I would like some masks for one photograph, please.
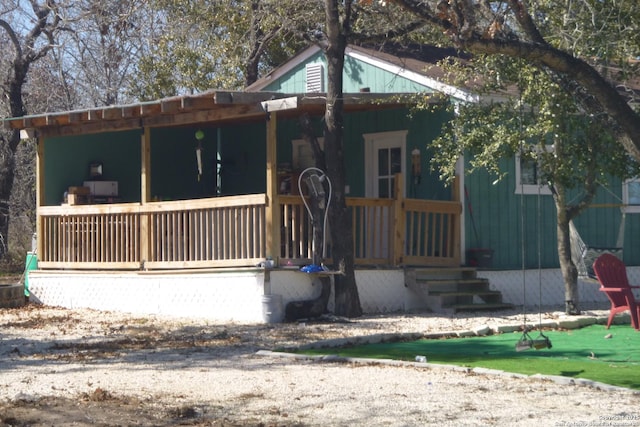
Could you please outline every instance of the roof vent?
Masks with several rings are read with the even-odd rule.
[[[324,79],[323,64],[306,64],[306,93],[319,92],[324,92]]]

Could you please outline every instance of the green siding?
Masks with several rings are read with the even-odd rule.
[[[524,262],[525,268],[557,268],[559,264],[557,254],[556,212],[552,197],[548,195],[520,195],[515,193],[515,159],[504,159],[502,168],[508,175],[499,183],[485,172],[478,171],[465,178],[473,214],[473,222],[465,201],[466,248],[494,248],[493,267],[497,269],[521,269]],[[438,136],[442,125],[449,117],[444,113],[416,113],[412,119],[405,109],[351,114],[345,121],[345,156],[347,164],[347,182],[350,186],[352,196],[364,196],[364,151],[362,134],[407,129],[407,165],[410,165],[410,151],[416,147],[422,150],[422,179],[420,185],[413,185],[410,179],[406,180],[407,197],[448,200],[452,192],[440,182],[436,173],[430,172],[428,143]],[[344,93],[355,93],[366,87],[373,93],[397,93],[430,92],[430,88],[415,83],[401,76],[347,56],[345,60],[344,81]],[[614,246],[617,238],[621,215],[618,208],[590,208],[575,220],[575,224],[586,243],[591,246]],[[324,63],[326,83],[326,60],[320,51],[304,63],[298,65],[287,74],[271,84],[266,90],[288,93],[304,93],[306,81],[305,64]],[[626,214],[624,256],[627,265],[640,265],[640,246],[634,237],[640,235],[640,214]],[[295,121],[279,122],[278,135],[279,140],[278,155],[279,162],[291,162],[290,141],[301,137]],[[598,193],[595,203],[620,203],[621,184],[613,179],[608,187],[616,197],[603,190]],[[322,132],[317,121],[317,135]]]
[[[152,199],[169,200],[210,197],[215,195],[215,183],[213,175],[215,167],[217,136],[217,128],[204,127],[156,128],[151,130],[151,195]],[[197,142],[195,138],[195,132],[199,129],[203,129],[205,136],[202,142],[202,154],[203,174],[198,180],[198,173],[196,155]]]
[[[406,108],[391,110],[351,113],[346,115],[344,126],[344,155],[347,163],[346,172],[346,182],[350,188],[349,196],[360,197],[365,196],[365,153],[364,134],[371,133],[404,130],[408,130],[406,149],[406,166],[410,168],[410,157],[412,148],[419,148],[422,152],[422,179],[418,185],[414,185],[409,178],[405,178],[406,193],[408,197],[442,200],[451,200],[451,190],[443,185],[436,174],[429,171],[430,154],[426,149],[427,144],[439,134],[441,126],[449,118],[446,112],[421,112],[410,114]],[[278,164],[291,163],[291,141],[295,139],[301,139],[302,135],[297,120],[278,120]],[[317,137],[322,136],[321,118],[315,117],[313,121]]]
[[[222,134],[222,150],[221,154],[222,162],[221,168],[222,191],[223,195],[264,193],[266,188],[266,122],[258,122],[235,127],[224,128]]]
[[[495,177],[483,171],[478,171],[464,178],[469,197],[466,201],[466,248],[489,248],[494,250],[493,267],[499,269],[517,269],[522,267],[524,250],[525,268],[538,268],[538,252],[540,252],[540,264],[545,267],[557,267],[557,253],[555,217],[555,210],[551,196],[523,195],[515,194],[515,187],[512,179],[506,179],[494,184]],[[504,165],[510,176],[514,176],[514,162],[505,160]]]
[[[140,151],[141,131],[116,132],[68,137],[44,138],[44,156],[45,160],[44,175],[44,205],[56,205],[61,203],[63,199],[63,193],[71,186],[81,186],[85,180],[89,179],[89,164],[94,161],[101,161],[103,165],[104,180],[113,180],[118,181],[120,198],[124,202],[138,201],[140,196]]]
[[[222,128],[208,127],[204,125],[200,127],[171,128],[153,129],[152,134],[152,195],[166,200],[211,197],[216,196],[215,180],[214,176],[217,164],[218,146],[220,159],[220,179],[221,195],[229,195],[263,193],[266,187],[266,122],[260,122]],[[202,144],[203,175],[198,181],[195,151],[197,145],[194,133],[201,128],[205,134]]]
[[[548,195],[524,195],[516,194],[514,181],[515,167],[515,159],[504,159],[503,170],[507,172],[507,178],[494,184],[495,178],[486,172],[478,171],[466,177],[465,182],[469,195],[473,220],[468,209],[468,201],[465,221],[466,231],[466,249],[475,248],[490,248],[494,250],[493,267],[497,269],[522,269],[523,252],[526,268],[537,268],[539,264],[543,268],[559,268],[557,252],[556,210],[552,197]],[[574,222],[579,233],[587,245],[598,247],[615,247],[622,215],[619,207],[592,207],[583,212]],[[635,237],[640,231],[640,214],[626,214],[623,258],[628,265],[640,265],[640,248]],[[606,189],[600,188],[597,193],[594,204],[619,204],[621,196],[621,181],[612,179]],[[478,236],[477,240],[474,230],[474,221]]]
[[[429,88],[412,81],[406,78],[347,56],[345,60],[343,88],[344,93],[356,93],[365,87],[375,93],[399,93],[434,92]],[[324,65],[324,80],[326,89],[327,73],[326,60],[320,51],[304,63],[299,64],[284,76],[269,84],[264,90],[286,93],[306,93],[306,65],[320,63]]]
[[[321,51],[310,58],[304,63],[298,65],[286,75],[268,85],[264,90],[267,91],[272,91],[286,93],[306,93],[306,77],[305,68],[307,64],[321,63],[324,64],[325,76],[325,85],[326,83],[326,61]]]

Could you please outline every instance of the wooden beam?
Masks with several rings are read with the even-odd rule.
[[[262,107],[265,112],[274,112],[279,111],[296,109],[298,106],[298,97],[287,97],[289,98],[276,99],[274,100],[262,101],[261,104]]]
[[[109,108],[105,108],[103,111],[103,119],[108,120],[114,120],[122,118],[122,109],[119,107],[111,107]]]
[[[266,229],[266,256],[271,256],[277,265],[279,264],[280,250],[280,234],[281,228],[280,209],[278,197],[277,174],[277,114],[273,113],[266,124],[266,182],[267,186],[266,190],[267,200],[265,225]]]
[[[180,99],[172,99],[168,100],[165,100],[161,102],[161,107],[160,112],[164,114],[178,112],[182,107],[182,100]]]
[[[281,93],[261,92],[238,92],[216,91],[214,94],[215,103],[219,105],[230,104],[257,104],[263,101],[280,98],[284,97]]]
[[[150,192],[151,186],[151,131],[150,127],[144,127],[141,137],[141,200],[141,204],[144,205],[150,201],[151,201],[151,194]]]
[[[80,123],[82,119],[82,113],[80,112],[72,112],[68,114],[69,119],[69,123]]]
[[[406,223],[404,205],[404,188],[403,175],[398,173],[394,177],[394,193],[395,195],[393,217],[393,262],[395,266],[401,266],[404,262],[404,249],[406,245]]]
[[[122,111],[121,116],[122,114],[122,118],[127,118],[138,117],[140,114],[140,110],[141,109],[136,106],[126,106],[121,108]]]
[[[211,109],[215,107],[215,100],[213,94],[209,97],[184,97],[182,100],[182,109],[186,110],[203,109]]]
[[[140,115],[145,116],[149,116],[155,114],[160,113],[161,107],[159,103],[146,103],[140,105]]]
[[[233,102],[233,98],[231,93],[227,92],[216,92],[214,95],[214,100],[215,104],[221,105],[228,104],[232,104]]]
[[[101,120],[103,117],[103,110],[101,109],[91,109],[93,110],[88,110],[87,120],[91,121],[96,120],[94,121]]]
[[[150,189],[151,185],[151,128],[145,127],[141,136],[141,204],[143,209],[151,199]],[[140,216],[140,254],[141,268],[145,263],[151,259],[151,226],[150,228],[151,215],[143,211]]]
[[[42,230],[43,220],[40,213],[40,209],[44,204],[45,187],[44,170],[45,161],[44,152],[45,138],[39,138],[36,145],[36,222],[36,250],[37,254],[42,254],[44,249],[43,228]]]

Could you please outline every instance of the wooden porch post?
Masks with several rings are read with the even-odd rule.
[[[275,112],[270,112],[267,120],[266,137],[266,187],[267,203],[265,215],[266,225],[266,256],[271,256],[275,263],[279,265],[280,247],[280,213],[278,196],[277,175],[277,118]]]
[[[403,174],[396,174],[394,181],[395,181],[394,192],[395,197],[393,207],[394,207],[393,218],[393,251],[392,258],[395,266],[400,266],[404,261],[404,250],[406,242],[406,223],[404,207]]]
[[[150,180],[151,176],[150,157],[150,127],[144,127],[141,139],[141,193],[140,198],[142,207],[150,201]],[[144,267],[144,263],[150,260],[150,217],[148,213],[141,213],[140,218],[140,257],[141,267]]]
[[[461,264],[462,259],[461,248],[461,227],[463,219],[462,212],[463,212],[462,205],[462,198],[460,186],[460,177],[456,174],[452,183],[452,200],[460,203],[460,210],[455,220],[452,225],[452,231],[451,229],[453,244],[453,256],[455,264],[457,265]]]
[[[44,204],[45,185],[44,174],[44,138],[37,137],[36,142],[36,219],[36,250],[37,258],[40,258],[44,253],[44,247],[43,224],[39,213],[41,208]]]

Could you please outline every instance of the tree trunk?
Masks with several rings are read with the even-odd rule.
[[[61,16],[57,11],[57,3],[48,1],[40,3],[32,0],[30,4],[37,19],[32,21],[28,19],[24,21],[33,23],[31,30],[25,35],[18,34],[5,19],[0,19],[0,30],[4,30],[6,39],[10,41],[11,50],[5,48],[3,53],[7,58],[11,58],[8,71],[2,84],[3,93],[8,100],[10,117],[21,117],[27,114],[24,101],[23,90],[31,65],[39,59],[44,57],[55,44],[54,33],[61,21]],[[0,165],[0,232],[3,236],[7,236],[9,228],[9,203],[14,184],[15,172],[15,157],[20,141],[20,134],[18,130],[12,130],[6,138],[0,138],[1,147],[0,154],[2,158]]]
[[[12,140],[19,140],[19,134],[13,130],[9,136],[9,141],[4,140],[0,141],[6,147],[2,147],[2,159],[0,163],[0,233],[4,239],[5,244],[8,248],[8,234],[10,218],[10,197],[13,189],[15,173],[15,151],[9,147],[15,146]],[[0,258],[6,254],[0,253]],[[0,250],[6,249],[0,246]]]
[[[20,135],[18,130],[11,130],[8,134],[6,139],[2,138],[0,142],[4,146],[1,148],[0,175],[0,233],[4,238],[7,243],[10,217],[9,212],[10,212],[9,203],[13,189],[15,173],[15,156],[20,140]],[[19,117],[25,115],[25,111],[22,93],[22,88],[26,80],[26,76],[29,66],[23,61],[15,59],[13,68],[14,72],[8,85],[9,90],[7,94],[9,99],[10,113],[12,117]]]
[[[578,271],[571,257],[571,251],[570,230],[569,221],[565,210],[558,207],[557,212],[557,237],[559,261],[565,287],[565,306],[566,314],[576,315],[580,313],[579,308]]]
[[[571,255],[570,222],[572,217],[567,206],[564,189],[560,188],[556,188],[554,192],[554,198],[557,214],[557,239],[559,262],[562,275],[565,287],[565,308],[566,314],[575,315],[580,314],[579,308],[578,271],[572,259]]]
[[[335,314],[348,317],[357,317],[362,315],[358,291],[355,279],[351,216],[346,205],[344,189],[346,181],[343,148],[343,126],[344,104],[342,97],[344,56],[347,40],[345,29],[341,26],[338,0],[325,0],[327,36],[327,46],[325,50],[328,77],[326,107],[324,119],[325,157],[327,169],[327,175],[331,181],[333,189],[329,215],[332,244],[332,256],[335,269],[342,271],[344,275],[335,275]],[[343,17],[344,22],[349,22],[350,16]],[[349,7],[346,1],[344,8]]]

